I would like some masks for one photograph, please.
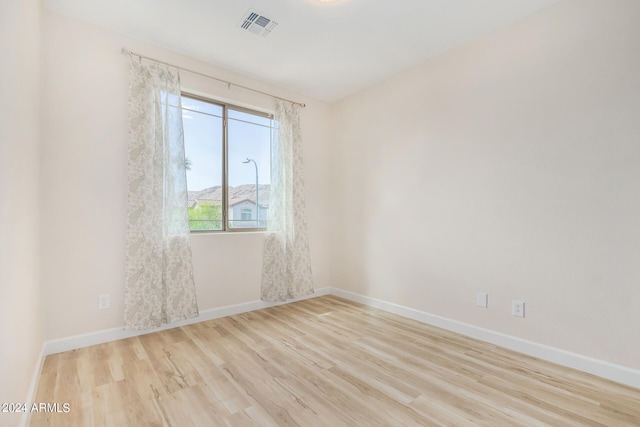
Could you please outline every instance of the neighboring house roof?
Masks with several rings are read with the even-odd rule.
[[[255,200],[245,197],[244,198],[240,198],[230,199],[229,204],[230,208],[238,204],[245,202],[252,203],[250,204],[255,204]],[[261,208],[268,208],[269,204],[268,201],[263,203],[261,200],[259,204]]]
[[[188,198],[189,202],[196,201],[201,201],[207,200],[212,202],[217,200],[219,203],[222,198],[222,186],[215,186],[196,191],[188,191]]]
[[[248,202],[252,204],[256,204],[255,203],[254,201],[247,198],[237,198],[235,199],[230,199],[229,204],[230,207],[232,207],[239,204],[244,202]]]
[[[193,208],[197,204],[202,206],[221,205],[222,197],[222,186],[215,186],[196,191],[188,191],[188,206]],[[239,203],[246,201],[255,204],[255,198],[256,186],[251,184],[247,184],[234,187],[229,186],[229,206],[233,206]],[[260,185],[258,189],[259,193],[260,208],[268,208],[269,202],[270,185]]]

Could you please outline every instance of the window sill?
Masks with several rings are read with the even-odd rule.
[[[268,230],[264,229],[250,229],[248,230],[212,230],[190,231],[190,235],[216,235],[241,234],[239,235],[248,234],[263,234]]]

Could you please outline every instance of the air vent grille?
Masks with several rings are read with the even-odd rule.
[[[273,30],[278,24],[278,23],[258,12],[254,10],[250,9],[245,15],[240,25],[241,29],[246,30],[252,33],[263,37],[267,37]]]

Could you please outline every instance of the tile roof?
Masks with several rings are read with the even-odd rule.
[[[203,205],[220,205],[222,200],[222,186],[214,186],[197,191],[188,191],[188,206],[193,208],[196,204]],[[232,206],[244,201],[248,201],[255,204],[255,184],[246,184],[234,187],[229,186],[229,205]],[[259,185],[259,198],[261,207],[268,207],[270,189],[270,185]]]

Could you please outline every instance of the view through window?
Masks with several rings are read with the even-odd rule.
[[[274,135],[274,121],[270,115],[183,94],[182,103],[188,195],[189,226],[192,231],[237,231],[266,228],[269,198],[271,167],[271,142]]]

